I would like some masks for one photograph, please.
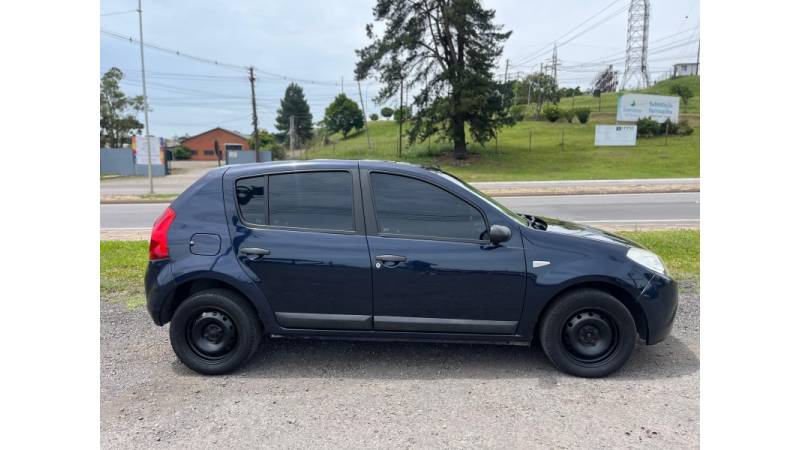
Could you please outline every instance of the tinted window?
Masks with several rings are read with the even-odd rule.
[[[265,189],[265,178],[261,175],[260,177],[248,178],[237,180],[236,185],[236,192],[241,218],[245,222],[262,225],[266,225],[265,214],[266,210],[264,193]]]
[[[371,173],[371,181],[379,233],[476,240],[483,238],[486,228],[484,218],[478,210],[459,198],[442,189],[428,183],[407,177],[377,173]]]
[[[308,172],[304,173],[269,175],[269,225],[303,228],[334,230],[354,230],[352,176],[349,172]]]

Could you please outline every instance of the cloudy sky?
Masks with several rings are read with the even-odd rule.
[[[315,120],[321,120],[324,109],[340,91],[343,78],[345,93],[358,102],[358,88],[352,77],[356,59],[354,50],[367,44],[364,26],[371,21],[374,0],[238,0],[216,1],[204,0],[157,2],[153,0],[143,0],[144,41],[164,49],[225,64],[257,67],[256,93],[260,126],[274,131],[275,112],[287,84],[293,79],[303,86]],[[503,74],[506,57],[510,62],[509,76],[519,76],[534,69],[551,56],[554,41],[559,41],[559,84],[586,88],[597,70],[610,63],[623,72],[627,27],[627,0],[484,0],[484,6],[497,10],[496,21],[514,32],[505,46],[505,54],[498,63],[497,74]],[[249,133],[252,127],[250,123],[250,86],[244,69],[199,61],[162,50],[145,48],[151,130],[153,134],[166,137],[196,133],[218,126]],[[649,68],[654,79],[662,77],[674,63],[695,61],[699,35],[699,0],[651,0]],[[141,77],[138,45],[123,38],[138,38],[136,0],[100,0],[101,30],[118,35],[99,33],[101,74],[114,65],[124,71],[123,89],[130,95],[141,95]],[[381,108],[371,101],[379,87],[374,80],[361,85],[368,114]]]

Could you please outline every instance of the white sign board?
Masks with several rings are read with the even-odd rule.
[[[147,143],[144,136],[136,135],[136,164],[143,165],[148,165],[148,152]],[[161,165],[160,146],[160,137],[149,136],[150,154],[150,162],[155,165]]]
[[[637,125],[596,125],[595,134],[595,146],[636,146],[637,129]]]
[[[624,94],[619,97],[617,101],[617,121],[636,121],[641,118],[649,117],[658,122],[662,123],[669,119],[674,123],[678,122],[680,97],[637,94]]]

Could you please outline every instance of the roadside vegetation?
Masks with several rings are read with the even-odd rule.
[[[641,92],[676,96],[681,91],[689,103],[681,106],[682,129],[672,124],[669,137],[665,138],[662,133],[651,132],[639,138],[636,147],[594,147],[594,124],[615,124],[617,92],[602,93],[602,106],[598,113],[598,98],[591,95],[564,97],[556,104],[511,106],[512,114],[517,121],[515,125],[499,128],[497,138],[483,143],[467,142],[467,158],[461,161],[453,157],[451,142],[439,140],[435,135],[409,146],[409,138],[404,135],[402,152],[399,148],[399,124],[397,120],[380,120],[367,123],[370,144],[368,148],[366,130],[362,129],[348,134],[346,139],[341,133],[332,133],[316,139],[303,150],[287,157],[291,159],[313,159],[317,158],[394,160],[426,165],[437,165],[469,181],[492,181],[698,177],[700,152],[699,77],[691,76],[663,81]],[[533,79],[534,91],[555,92],[555,87]],[[392,108],[383,108],[382,117],[395,119]],[[564,89],[564,93],[573,94],[576,90]],[[541,115],[537,121],[537,110]]]
[[[695,127],[694,133],[688,136],[670,136],[667,142],[664,138],[640,138],[636,147],[594,147],[594,123],[614,123],[613,117],[595,117],[593,114],[588,124],[582,124],[574,118],[573,123],[524,120],[501,131],[496,142],[492,141],[483,146],[472,144],[468,145],[468,160],[462,161],[452,158],[452,144],[431,139],[411,146],[404,142],[402,156],[398,156],[398,125],[393,121],[384,120],[368,123],[372,148],[368,150],[364,131],[352,134],[346,140],[339,134],[330,136],[328,145],[314,145],[304,152],[297,152],[292,159],[313,159],[317,158],[394,160],[429,165],[437,165],[468,181],[562,180],[567,179],[601,179],[699,177],[699,165],[700,127]]]
[[[102,301],[123,302],[130,310],[145,304],[143,280],[148,258],[148,241],[100,241],[100,292]],[[700,234],[699,230],[663,230],[661,231],[624,232],[618,233],[646,246],[661,256],[673,277],[680,280],[699,279],[699,244]]]

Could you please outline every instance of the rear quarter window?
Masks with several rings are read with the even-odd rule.
[[[260,225],[266,225],[265,183],[265,176],[258,176],[260,177],[245,178],[237,180],[236,185],[236,195],[240,216],[243,221],[248,223]]]

